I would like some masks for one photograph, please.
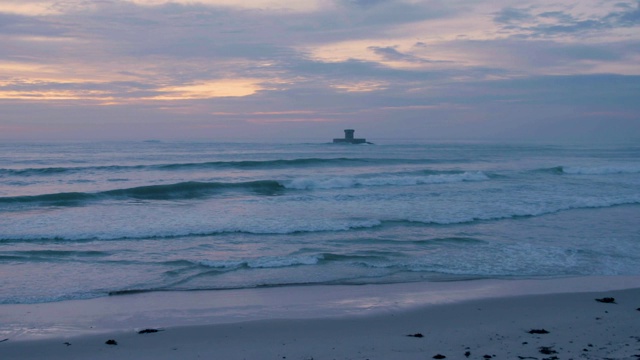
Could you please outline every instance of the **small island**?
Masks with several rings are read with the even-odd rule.
[[[343,143],[358,144],[367,143],[366,139],[362,138],[354,138],[354,134],[355,130],[353,129],[346,129],[344,130],[345,134],[345,138],[337,138],[333,139],[333,143]]]

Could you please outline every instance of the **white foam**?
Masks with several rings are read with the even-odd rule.
[[[227,269],[236,269],[243,266],[246,266],[250,268],[277,268],[300,265],[316,265],[323,257],[321,254],[316,256],[284,256],[262,257],[249,260],[239,260],[235,261],[231,260],[205,260],[197,261],[198,264],[212,268]]]
[[[563,172],[567,174],[578,175],[599,175],[622,174],[633,174],[640,173],[640,164],[626,164],[624,165],[612,165],[604,166],[582,167],[577,167],[571,166],[563,167]]]
[[[241,267],[244,263],[244,261],[221,260],[202,260],[196,262],[197,264],[208,267],[220,269],[235,269]]]
[[[258,258],[247,262],[247,265],[252,268],[272,268],[285,267],[299,265],[313,265],[318,263],[323,257],[321,254],[317,256],[302,256],[286,257],[282,256],[270,257]]]

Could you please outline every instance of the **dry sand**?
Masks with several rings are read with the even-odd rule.
[[[1,305],[0,311],[0,359],[347,359],[639,359],[640,352],[640,278],[636,277],[594,278],[515,281],[477,281],[359,286],[323,286],[219,292],[159,293],[121,296],[90,300],[34,305]],[[137,334],[146,328],[161,329],[157,332]],[[615,298],[615,303],[596,301],[604,298]],[[115,340],[117,345],[107,345],[106,340]]]

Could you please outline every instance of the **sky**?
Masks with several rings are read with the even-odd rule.
[[[356,137],[449,140],[640,141],[640,0],[582,0],[578,1],[518,0],[151,0],[0,0],[0,140],[199,139],[224,140],[329,139],[342,136],[344,128],[356,128]]]

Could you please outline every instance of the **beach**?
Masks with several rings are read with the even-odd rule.
[[[640,277],[615,276],[530,280],[488,280],[355,286],[323,286],[191,292],[173,292],[134,294],[94,299],[40,304],[13,304],[0,306],[1,332],[0,355],[2,359],[265,359],[490,359],[636,359],[640,352]]]
[[[640,360],[640,0],[502,1],[337,0],[321,1],[249,0],[0,0],[0,360],[160,360],[164,359],[279,360],[426,360],[430,359],[561,360]]]

